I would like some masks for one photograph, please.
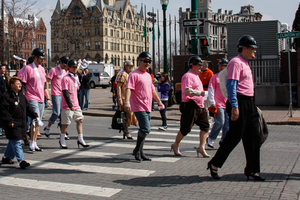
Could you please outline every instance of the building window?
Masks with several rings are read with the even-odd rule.
[[[134,45],[132,45],[132,51],[134,54],[135,50]]]
[[[203,14],[204,13],[200,12],[200,18],[203,18]]]
[[[90,36],[90,29],[85,29],[85,36]]]
[[[119,38],[119,31],[117,31],[117,38]]]
[[[199,29],[199,33],[202,34],[204,33],[204,29],[203,26],[200,26]]]
[[[111,29],[110,32],[110,36],[113,37],[113,29]]]
[[[106,28],[105,28],[105,35],[106,37],[108,33],[108,29]]]
[[[111,42],[111,50],[115,50],[113,49],[114,45],[113,42]]]
[[[100,22],[100,18],[95,18],[95,24],[101,23]]]
[[[59,51],[59,43],[54,43],[54,51]]]
[[[95,35],[100,35],[100,29],[99,28],[95,28]]]
[[[130,49],[130,45],[128,45],[128,52],[132,51]]]
[[[96,41],[95,44],[95,49],[100,49],[100,41]]]
[[[72,14],[75,15],[81,15],[82,13],[81,9],[77,6],[73,9]]]
[[[204,18],[208,17],[206,16],[206,12],[204,12]]]
[[[123,50],[125,53],[126,49],[126,44],[124,44],[124,48]]]
[[[105,44],[105,49],[108,49],[108,41],[106,41]]]
[[[66,50],[64,51],[69,50],[69,46],[68,43],[65,43],[64,46],[64,50]]]
[[[54,37],[57,38],[59,37],[58,31],[54,31]]]
[[[128,19],[131,19],[131,14],[129,10],[126,15],[127,20]]]
[[[86,50],[90,50],[90,42],[86,42],[85,44],[85,48]]]

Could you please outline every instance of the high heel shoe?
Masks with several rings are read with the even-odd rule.
[[[78,146],[79,149],[79,145],[80,145],[85,148],[89,147],[89,145],[88,144],[84,144],[82,143],[78,140],[77,142]]]
[[[128,133],[129,134],[123,133],[123,138],[124,140],[126,136],[127,138],[128,139],[133,140],[133,137]]]
[[[197,152],[197,156],[198,158],[200,153],[204,158],[208,158],[212,157],[205,152],[202,152],[198,147],[196,151]]]
[[[141,162],[142,160],[141,156],[139,151],[135,152],[134,150],[132,154],[132,156],[133,154],[136,160]]]
[[[249,179],[249,175],[251,177],[256,181],[265,181],[265,179],[261,177],[256,173],[244,173],[247,178],[248,181]]]
[[[209,161],[208,165],[207,170],[210,169],[210,173],[212,177],[212,178],[216,179],[220,179],[219,174],[218,176],[217,170],[212,168],[212,165]]]
[[[60,143],[60,139],[59,142],[60,148],[64,149],[68,149],[68,147],[66,146],[62,146],[61,141]]]
[[[170,153],[173,149],[174,154],[177,156],[181,156],[183,155],[179,152],[179,148],[175,149],[174,146],[174,144],[171,145]]]

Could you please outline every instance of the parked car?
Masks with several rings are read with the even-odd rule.
[[[92,76],[90,81],[89,83],[91,88],[95,88],[97,86],[101,86],[103,88],[107,88],[110,84],[110,77],[108,73],[106,72],[91,72]]]

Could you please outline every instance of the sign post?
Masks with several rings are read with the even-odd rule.
[[[290,58],[290,46],[291,40],[289,39],[294,38],[296,38],[300,36],[299,31],[294,31],[296,32],[290,32],[278,33],[276,34],[277,38],[278,39],[282,39],[287,38],[288,40],[288,64],[289,80],[289,95],[290,103],[289,105],[290,117],[293,117],[292,112],[292,97],[291,80],[291,75]]]

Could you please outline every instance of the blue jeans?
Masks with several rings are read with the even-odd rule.
[[[218,108],[217,111],[216,115],[214,119],[215,122],[211,130],[209,137],[210,138],[214,140],[216,139],[222,128],[222,136],[221,140],[222,142],[225,137],[225,136],[229,129],[229,117],[227,111],[226,113],[226,108]]]
[[[140,127],[139,129],[139,133],[144,135],[142,136],[145,137],[150,133],[151,129],[150,125],[151,113],[149,112],[143,111],[139,111],[141,112],[134,112],[135,115],[138,121],[139,127]]]
[[[37,113],[39,118],[41,119],[42,115],[43,117],[44,107],[44,103],[40,103],[36,101],[28,101],[28,102],[33,110],[33,111]]]
[[[165,109],[161,110],[159,110],[160,114],[162,118],[162,126],[167,126],[167,123],[166,110],[168,106],[168,101],[162,101],[163,105],[164,103]]]
[[[4,155],[4,157],[9,158],[13,160],[14,158],[15,157],[16,157],[18,162],[22,161],[23,159],[24,161],[23,151],[21,143],[21,140],[9,140],[9,141],[6,148]]]
[[[80,105],[81,109],[83,109],[88,110],[89,106],[89,97],[90,89],[86,89],[82,88],[84,89],[80,89]],[[85,104],[84,101],[84,96],[85,98]]]
[[[53,110],[51,117],[50,116],[49,122],[50,124],[54,124],[55,122],[58,118],[60,114],[61,110],[61,96],[57,95],[51,95],[52,103],[52,107],[53,105],[52,112]]]

